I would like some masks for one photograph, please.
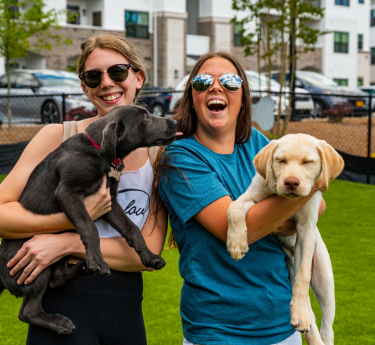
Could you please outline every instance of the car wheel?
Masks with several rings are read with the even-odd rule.
[[[42,112],[42,123],[46,124],[53,123],[59,123],[60,121],[60,116],[58,108],[55,102],[50,100],[43,104],[41,114]]]
[[[152,109],[152,114],[156,117],[162,117],[163,115],[163,110],[161,105],[157,104],[158,105],[154,105]]]
[[[314,101],[315,115],[315,117],[320,118],[322,117],[323,112],[324,108],[321,102],[317,101]]]

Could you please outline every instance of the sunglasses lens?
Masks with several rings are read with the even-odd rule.
[[[124,65],[116,65],[109,68],[108,69],[108,74],[113,81],[116,82],[121,82],[126,80],[128,76],[128,70],[126,66]]]
[[[90,88],[95,88],[100,85],[102,75],[100,71],[89,71],[83,75],[83,78],[82,78],[86,86]]]
[[[199,74],[195,76],[192,81],[192,88],[198,93],[206,91],[212,85],[213,81],[214,80],[212,76],[207,74]]]
[[[242,81],[240,77],[236,74],[230,73],[226,73],[228,74],[223,74],[219,79],[221,85],[227,90],[231,92],[234,92],[239,90],[242,84]]]

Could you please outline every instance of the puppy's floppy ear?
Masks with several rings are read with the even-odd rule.
[[[125,127],[122,121],[113,121],[108,123],[104,129],[103,132],[101,146],[100,150],[101,154],[104,158],[110,162],[114,161],[116,157],[116,147],[121,140],[122,140],[125,133]]]
[[[266,180],[265,183],[267,187],[271,170],[272,163],[272,160],[274,153],[278,146],[278,144],[276,140],[272,140],[269,144],[262,149],[255,157],[254,161],[254,165],[259,174]]]
[[[324,191],[326,191],[330,182],[340,174],[344,167],[344,162],[342,158],[333,147],[323,140],[320,140],[317,146],[317,150],[321,158],[322,162],[322,167],[324,179],[324,185],[322,189]]]

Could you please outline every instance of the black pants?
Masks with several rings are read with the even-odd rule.
[[[102,278],[95,276],[86,277],[70,283],[64,287],[56,289],[47,289],[43,299],[43,308],[47,313],[60,314],[70,319],[75,325],[75,329],[70,335],[60,335],[48,329],[30,325],[26,345],[58,345],[62,344],[71,345],[147,345],[142,309],[143,282],[141,273],[130,273],[111,270],[111,276]]]

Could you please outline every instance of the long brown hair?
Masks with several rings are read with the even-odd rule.
[[[250,139],[252,126],[251,113],[251,102],[249,84],[244,70],[236,58],[228,52],[224,51],[220,51],[216,52],[209,52],[201,56],[197,61],[191,72],[184,91],[180,104],[174,117],[178,122],[178,131],[183,132],[183,136],[178,138],[181,139],[189,137],[196,132],[197,120],[197,116],[193,106],[192,89],[191,82],[193,78],[198,72],[205,61],[215,57],[220,57],[229,61],[233,64],[242,80],[243,93],[242,94],[242,106],[238,115],[235,140],[236,143],[241,144],[246,142]]]
[[[248,81],[244,70],[236,58],[228,52],[224,51],[210,52],[203,55],[198,59],[189,76],[181,101],[173,118],[178,121],[178,132],[184,132],[182,136],[177,137],[177,140],[188,138],[196,132],[197,124],[197,116],[193,105],[192,90],[191,82],[193,78],[198,72],[204,62],[212,58],[217,57],[223,58],[231,62],[235,67],[242,80],[242,85],[243,89],[242,96],[242,106],[238,115],[235,139],[235,143],[240,144],[246,143],[250,139],[252,127],[251,110],[251,102],[250,91]],[[157,206],[157,210],[161,208],[163,203],[158,192],[160,177],[159,169],[163,169],[165,173],[165,178],[167,178],[167,172],[169,168],[178,169],[172,165],[165,153],[164,148],[160,148],[158,152],[158,156],[154,165],[155,181],[154,187],[156,192],[153,193],[156,199]],[[173,231],[171,231],[168,241],[169,247],[174,248],[176,244]],[[161,161],[162,157],[166,158]]]
[[[125,57],[129,62],[131,64],[146,77],[147,76],[146,69],[143,63],[132,45],[122,37],[112,35],[108,34],[100,34],[102,35],[95,36],[88,39],[81,44],[81,54],[78,63],[77,70],[78,76],[84,72],[84,66],[88,56],[92,53],[95,48],[103,48],[111,49],[119,53]],[[136,89],[135,99],[139,96],[140,89]]]

